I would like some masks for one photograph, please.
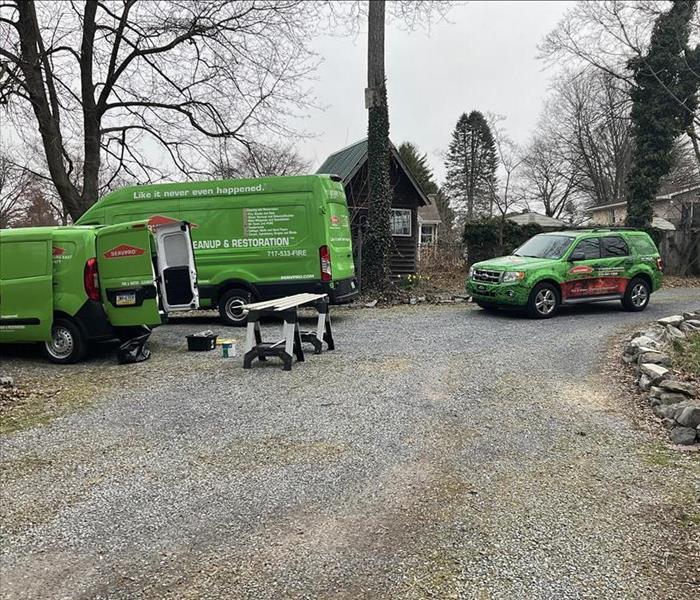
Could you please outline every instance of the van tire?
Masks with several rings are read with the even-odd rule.
[[[651,292],[649,284],[643,279],[639,277],[634,277],[629,283],[626,289],[622,302],[623,307],[626,311],[635,312],[643,311],[647,306],[649,302]]]
[[[231,288],[224,292],[217,302],[221,320],[225,324],[230,326],[241,327],[246,326],[247,322],[247,313],[235,307],[250,302],[252,296],[249,290],[241,288]]]
[[[57,364],[72,364],[78,362],[84,358],[87,348],[87,342],[81,330],[73,320],[66,318],[58,318],[53,321],[51,333],[52,339],[44,343],[43,349],[44,355],[50,362]]]

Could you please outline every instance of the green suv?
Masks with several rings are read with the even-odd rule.
[[[623,307],[630,311],[641,311],[646,308],[651,294],[661,286],[663,265],[656,246],[648,234],[640,231],[620,229],[591,229],[545,233],[534,236],[510,255],[476,263],[470,268],[467,280],[467,291],[481,308],[516,307],[525,308],[530,316],[537,318],[553,317],[560,305],[613,300],[621,300]]]

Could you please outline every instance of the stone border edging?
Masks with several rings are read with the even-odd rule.
[[[677,374],[672,371],[671,357],[666,351],[675,340],[685,340],[688,334],[695,333],[700,334],[700,310],[660,319],[648,329],[636,332],[627,340],[622,358],[624,362],[635,367],[638,374],[636,382],[640,389],[648,393],[649,402],[655,415],[660,418],[668,431],[670,440],[675,444],[690,445],[700,442],[700,401],[697,388],[691,383],[679,380]]]

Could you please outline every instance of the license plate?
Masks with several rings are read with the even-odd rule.
[[[125,292],[123,293],[118,293],[116,296],[116,306],[132,306],[136,304],[136,292]]]
[[[354,281],[351,281],[351,289],[355,290],[356,285]]]

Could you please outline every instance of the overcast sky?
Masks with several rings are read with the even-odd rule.
[[[485,113],[490,111],[507,117],[504,125],[515,142],[524,143],[535,125],[552,75],[536,57],[538,43],[556,24],[567,7],[568,2],[472,2],[454,8],[445,22],[435,25],[429,34],[424,31],[405,32],[390,24],[386,33],[386,65],[392,142],[397,145],[406,140],[412,141],[427,154],[440,182],[444,171],[440,155],[447,147],[451,132],[460,114],[476,109]],[[318,39],[313,47],[325,59],[319,70],[315,90],[321,104],[327,106],[325,111],[314,112],[303,125],[318,136],[301,142],[301,151],[315,170],[330,153],[366,136],[367,114],[364,108],[364,89],[366,85],[366,30],[356,38],[328,37]]]

